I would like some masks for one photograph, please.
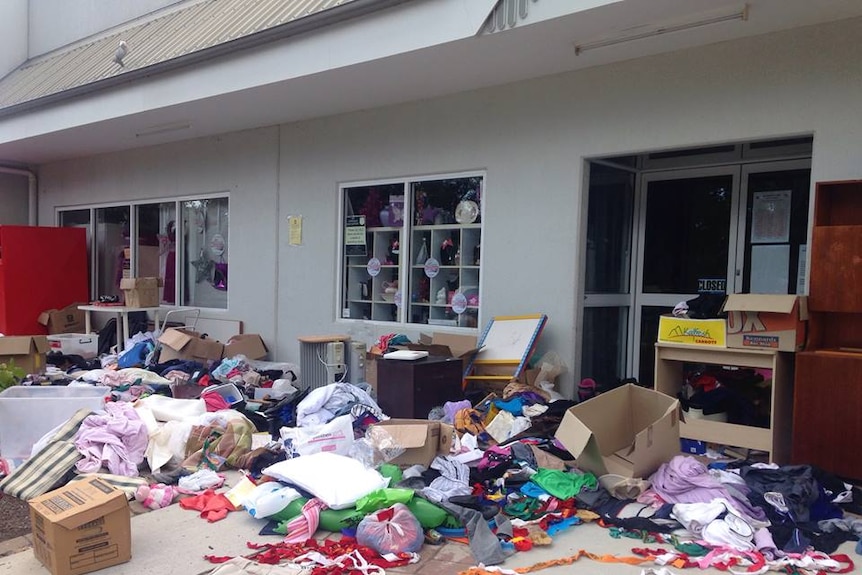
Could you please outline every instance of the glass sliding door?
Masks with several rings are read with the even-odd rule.
[[[581,375],[596,380],[600,389],[605,390],[614,386],[625,376],[630,346],[631,273],[632,265],[632,228],[636,174],[628,167],[593,162],[589,164],[588,224],[584,266],[585,276],[583,323],[581,346]]]
[[[738,167],[728,167],[643,174],[641,199],[642,221],[639,243],[642,247],[638,264],[636,302],[637,350],[634,364],[638,366],[637,377],[640,382],[651,385],[653,379],[654,351],[659,315],[670,312],[677,303],[692,299],[708,285],[712,290],[718,285],[724,292],[733,282],[736,256],[737,206]]]

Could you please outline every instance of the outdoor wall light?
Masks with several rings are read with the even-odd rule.
[[[586,51],[644,39],[713,25],[733,21],[748,21],[748,5],[746,4],[741,10],[730,14],[719,15],[690,22],[671,24],[653,28],[648,31],[588,42],[575,44],[575,54],[580,55]]]

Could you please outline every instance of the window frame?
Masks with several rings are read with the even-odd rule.
[[[336,259],[335,321],[352,325],[361,322],[383,326],[398,326],[405,328],[425,326],[429,328],[462,332],[476,332],[482,324],[482,298],[483,274],[481,264],[457,266],[459,271],[459,285],[457,291],[461,289],[461,273],[466,268],[475,268],[478,302],[468,307],[471,316],[475,316],[475,325],[454,325],[431,322],[429,313],[429,322],[411,321],[410,305],[417,305],[410,296],[414,289],[412,276],[417,266],[412,260],[420,247],[417,241],[414,245],[414,232],[439,226],[416,226],[415,221],[415,186],[422,183],[473,178],[479,179],[479,213],[478,222],[470,224],[444,224],[444,228],[458,229],[460,235],[464,230],[475,229],[479,244],[484,233],[485,205],[487,198],[487,171],[479,169],[398,177],[346,181],[338,184],[338,239]],[[396,268],[402,304],[396,306],[397,319],[389,320],[360,317],[346,317],[349,302],[352,298],[348,297],[350,286],[346,280],[350,274],[345,245],[348,192],[355,188],[400,186],[404,194],[404,216],[403,225],[397,228],[400,247],[399,261]],[[390,228],[366,228],[366,235],[377,230],[384,230],[376,233],[389,233]],[[457,314],[456,323],[461,321],[461,314]],[[385,303],[374,300],[370,305]],[[366,254],[366,258],[372,258],[372,254]],[[451,309],[451,305],[446,305],[446,309]]]
[[[130,266],[134,270],[138,270],[138,244],[140,240],[138,233],[137,210],[139,206],[170,203],[174,204],[176,226],[175,231],[177,237],[185,238],[184,203],[191,201],[225,199],[228,203],[228,210],[230,210],[231,193],[228,189],[209,193],[167,197],[150,198],[128,201],[117,201],[62,205],[54,206],[54,226],[61,227],[61,214],[67,212],[89,210],[89,222],[86,228],[88,247],[88,262],[90,270],[89,288],[91,302],[98,296],[98,270],[94,263],[98,252],[95,230],[96,214],[99,209],[117,207],[128,207],[130,216],[129,231]],[[186,268],[188,264],[184,259],[183,250],[178,250],[176,260],[176,276],[174,304],[160,303],[160,307],[168,309],[191,305],[205,311],[224,312],[229,311],[231,294],[228,289],[225,307],[210,308],[194,304],[186,304],[182,302],[183,291],[187,278]],[[228,246],[230,241],[230,232],[228,232]],[[228,220],[228,231],[231,224]]]

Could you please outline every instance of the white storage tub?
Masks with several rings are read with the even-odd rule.
[[[73,333],[71,334],[57,334],[47,336],[48,341],[52,352],[58,352],[67,355],[78,355],[86,359],[90,359],[95,358],[98,354],[98,335],[94,334],[81,334]]]
[[[43,436],[54,428],[68,420],[80,407],[96,411],[104,408],[105,399],[110,393],[110,388],[103,386],[13,386],[0,393],[0,458],[25,459],[30,457],[32,446]]]

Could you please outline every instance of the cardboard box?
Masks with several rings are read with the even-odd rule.
[[[61,353],[65,355],[78,355],[86,359],[95,358],[98,354],[98,334],[71,333],[48,335],[47,337],[51,352]]]
[[[726,347],[726,321],[722,319],[692,319],[676,317],[670,314],[664,314],[659,317],[658,342],[721,347]]]
[[[229,358],[238,355],[242,355],[251,360],[264,358],[268,352],[267,348],[259,334],[240,334],[232,337],[224,344],[223,358]]]
[[[454,428],[450,425],[441,422],[415,419],[389,419],[373,425],[384,426],[398,444],[406,448],[405,452],[390,462],[397,465],[410,465],[419,464],[427,467],[437,455],[448,455],[451,449]]]
[[[59,489],[49,492],[30,501],[30,513],[34,554],[53,575],[80,575],[129,561],[131,557],[131,537],[130,512],[125,493],[97,478],[90,478],[85,480],[74,481]]]
[[[758,348],[792,352],[802,350],[805,346],[807,311],[807,300],[806,296],[767,294],[732,294],[727,296],[723,309],[727,314],[727,347],[738,348]]]
[[[224,346],[222,343],[212,339],[202,337],[202,334],[186,328],[170,328],[157,338],[161,345],[159,360],[162,363],[174,359],[180,359],[193,360],[205,364],[210,360],[217,361],[223,357]]]
[[[83,303],[74,303],[64,308],[47,310],[41,313],[37,319],[38,323],[45,326],[49,335],[68,333],[80,333],[85,331],[86,313],[77,307]]]
[[[0,337],[0,363],[11,364],[21,368],[28,374],[44,372],[46,355],[50,348],[47,337],[43,335],[35,336],[10,336]]]
[[[405,345],[402,348],[421,351],[428,351],[430,356],[447,357],[459,357],[466,361],[470,359],[478,350],[476,336],[468,335],[441,333],[435,332],[431,335],[425,334],[420,334],[418,342]]]
[[[638,478],[648,478],[663,463],[680,453],[679,421],[678,414],[679,402],[673,397],[632,384],[626,384],[570,408],[565,414],[555,436],[575,458],[577,466],[598,476],[609,473]]]
[[[120,284],[120,288],[124,293],[124,302],[127,307],[135,307],[139,308],[156,307],[160,306],[159,287],[164,285],[161,277],[139,277],[137,278],[122,278]]]

